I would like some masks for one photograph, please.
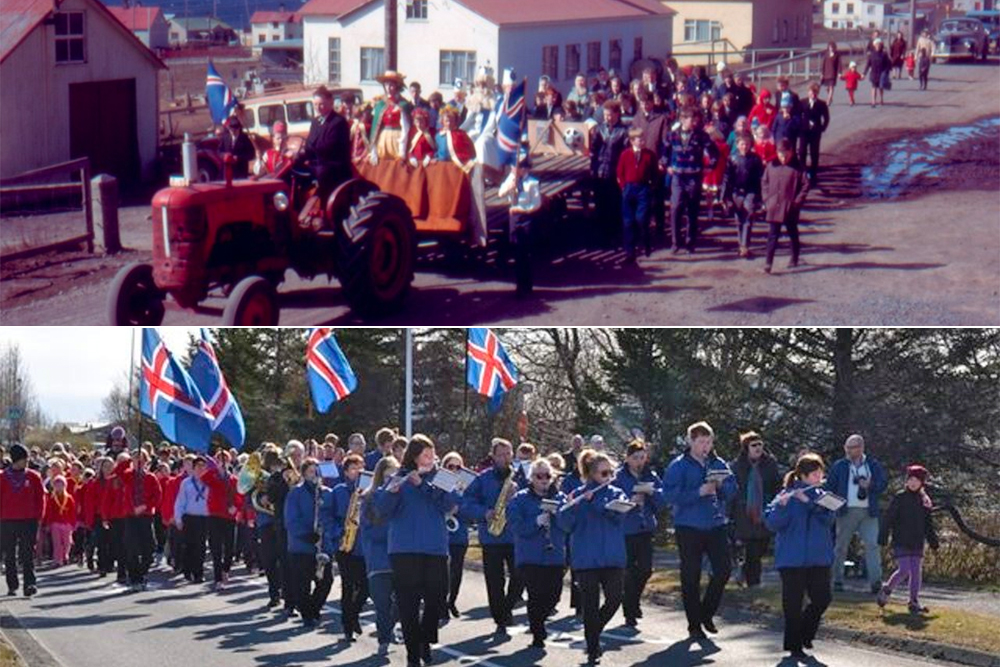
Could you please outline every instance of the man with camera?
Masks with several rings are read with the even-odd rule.
[[[879,593],[881,578],[881,560],[878,542],[879,526],[879,497],[886,490],[888,481],[886,471],[880,462],[865,453],[865,444],[862,435],[855,434],[848,436],[844,447],[846,456],[832,465],[826,484],[826,488],[846,499],[847,503],[838,511],[836,522],[836,537],[833,584],[835,592],[843,590],[844,563],[851,540],[854,534],[859,532],[864,545],[867,576],[871,593]]]

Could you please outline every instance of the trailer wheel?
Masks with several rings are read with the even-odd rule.
[[[351,209],[349,215],[342,223],[342,233],[338,234],[337,259],[340,280],[346,299],[354,310],[365,316],[378,316],[401,308],[413,280],[416,249],[416,231],[410,211],[400,198],[383,192],[371,192],[361,197]]]
[[[240,281],[233,290],[227,300],[223,315],[223,325],[228,326],[273,326],[278,324],[280,310],[275,289],[266,279],[259,276],[250,276]]]
[[[156,285],[153,279],[153,270],[151,265],[142,263],[131,263],[120,270],[116,275],[110,287],[107,306],[108,318],[111,325],[120,326],[156,326],[162,323],[165,310],[164,303],[165,295]]]

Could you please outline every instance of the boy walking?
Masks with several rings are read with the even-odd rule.
[[[782,139],[777,148],[777,159],[769,164],[765,169],[762,181],[762,192],[764,203],[766,220],[770,226],[766,254],[765,272],[770,274],[782,226],[786,228],[791,241],[792,256],[788,266],[793,269],[798,266],[800,247],[798,228],[800,210],[805,200],[809,187],[808,181],[804,172],[800,170],[796,161],[794,147],[788,139]]]
[[[729,160],[723,184],[723,198],[732,208],[738,224],[739,257],[751,259],[750,247],[752,226],[752,218],[761,201],[761,184],[764,171],[764,164],[760,157],[752,152],[753,141],[749,134],[741,133],[736,140],[737,152]]]
[[[637,250],[637,240],[642,240],[647,258],[651,253],[651,248],[649,228],[651,196],[655,183],[659,175],[656,154],[644,147],[643,129],[633,128],[628,132],[630,149],[623,152],[618,162],[616,171],[618,184],[622,192],[623,241],[626,254],[626,264],[635,265]]]

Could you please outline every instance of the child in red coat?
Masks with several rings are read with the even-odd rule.
[[[622,192],[622,214],[624,247],[626,254],[626,264],[635,264],[639,240],[644,244],[646,257],[651,254],[651,244],[649,234],[651,191],[659,175],[656,155],[644,146],[643,130],[639,128],[631,128],[628,133],[630,148],[622,151],[616,169],[617,182]]]
[[[68,560],[73,541],[73,533],[76,522],[76,506],[74,498],[67,490],[67,482],[65,476],[59,475],[52,480],[52,490],[46,498],[45,508],[43,518],[43,524],[49,528],[53,545],[53,559],[56,566],[63,566]]]
[[[857,63],[853,61],[849,64],[849,69],[842,74],[840,78],[845,81],[845,85],[850,101],[851,106],[855,106],[855,93],[858,88],[859,81],[863,79],[862,75],[857,69]]]

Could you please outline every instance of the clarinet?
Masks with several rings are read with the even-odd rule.
[[[314,493],[314,505],[313,532],[319,536],[319,542],[316,546],[317,550],[316,557],[316,570],[313,577],[318,581],[323,580],[325,569],[330,561],[330,557],[322,551],[322,539],[323,535],[320,520],[321,488],[322,480],[317,476]]]

